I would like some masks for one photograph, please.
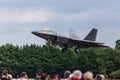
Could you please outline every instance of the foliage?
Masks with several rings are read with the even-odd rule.
[[[118,79],[120,79],[120,70],[117,70],[111,73],[111,75],[112,75]]]
[[[117,40],[116,43],[115,50],[120,53],[120,40]]]
[[[51,46],[47,45],[48,44],[42,46],[33,44],[29,45],[17,46],[17,45],[15,46],[11,44],[8,44],[0,46],[0,71],[2,71],[4,69],[8,69],[11,74],[15,77],[21,73],[19,72],[25,71],[27,72],[29,77],[34,77],[35,72],[37,69],[41,69],[45,72],[49,72],[51,69],[55,69],[59,74],[63,76],[64,71],[67,70],[74,71],[72,70],[78,69],[84,72],[89,70],[96,74],[98,73],[106,75],[108,75],[114,71],[118,70],[119,69],[120,61],[120,55],[119,51],[116,46],[115,50],[114,50],[110,48],[94,48],[80,49],[80,51],[79,53],[75,53],[73,49],[70,49],[64,53],[63,54],[61,50],[59,47],[55,46]]]

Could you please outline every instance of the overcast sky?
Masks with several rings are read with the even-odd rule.
[[[10,43],[15,45],[32,44],[39,44],[41,45],[45,43],[46,42],[42,39],[31,34],[31,31],[38,30],[39,30],[45,27],[51,28],[53,30],[64,35],[69,36],[69,29],[73,29],[78,35],[81,38],[79,39],[83,39],[92,28],[96,28],[98,29],[97,42],[102,42],[106,45],[110,46],[114,48],[116,39],[120,39],[120,0],[0,0],[0,45],[5,45],[3,44]]]

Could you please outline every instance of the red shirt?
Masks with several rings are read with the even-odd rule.
[[[71,80],[81,80],[81,78],[71,78]]]

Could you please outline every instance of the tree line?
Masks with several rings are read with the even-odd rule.
[[[120,45],[119,41],[120,40],[116,41],[116,45],[115,49],[109,48],[93,48],[79,49],[81,50],[77,53],[75,53],[73,49],[69,49],[69,50],[63,53],[62,52],[60,48],[54,45],[52,46],[47,45],[47,44],[42,46],[33,44],[29,45],[25,44],[27,45],[19,46],[10,44],[2,45],[0,47],[0,71],[1,73],[3,69],[7,69],[14,77],[18,77],[16,76],[19,75],[20,72],[25,71],[28,73],[28,77],[34,77],[35,73],[36,70],[39,69],[43,70],[44,72],[48,72],[52,69],[55,69],[62,77],[65,70],[69,70],[72,71],[78,69],[82,71],[83,73],[87,71],[91,71],[95,74],[103,74],[107,77],[109,75],[114,75],[118,78],[120,78],[120,57]]]

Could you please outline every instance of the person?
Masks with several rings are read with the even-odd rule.
[[[12,75],[10,74],[8,74],[8,70],[3,70],[2,73],[1,80],[12,80]]]
[[[76,70],[69,76],[70,80],[82,80],[82,72],[80,70]]]
[[[9,80],[13,80],[11,79],[13,78],[11,74],[9,74],[7,75]]]
[[[58,75],[58,80],[62,80],[61,76],[58,74],[57,77]]]
[[[69,75],[72,73],[68,70],[64,72],[64,80],[69,80]]]
[[[104,75],[101,74],[97,74],[95,80],[105,80],[105,79]]]
[[[116,79],[113,75],[109,75],[108,80],[116,80]]]
[[[21,77],[16,80],[27,80],[28,78],[28,77],[26,72],[21,72],[20,76]]]
[[[41,76],[43,72],[42,73],[42,69],[41,71],[40,69],[36,71],[34,80],[41,80]]]
[[[58,75],[56,71],[54,70],[50,71],[48,74],[48,78],[46,79],[51,80],[59,80],[58,77]]]
[[[84,73],[83,78],[85,80],[93,80],[93,73],[90,71],[88,71]]]
[[[46,73],[42,73],[41,78],[41,80],[46,80],[47,78],[47,74]]]

